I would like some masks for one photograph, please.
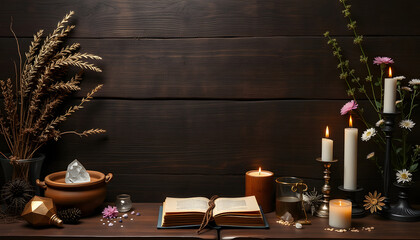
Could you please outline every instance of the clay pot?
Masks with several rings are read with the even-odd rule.
[[[95,209],[102,205],[106,196],[106,185],[113,177],[112,173],[108,173],[106,176],[100,172],[88,170],[91,181],[83,183],[65,183],[65,179],[66,171],[64,171],[53,173],[45,177],[45,181],[36,180],[37,185],[45,190],[44,196],[47,197],[52,198],[58,209],[59,208],[73,208],[71,207],[79,208],[82,212],[82,216],[88,216],[94,213]]]

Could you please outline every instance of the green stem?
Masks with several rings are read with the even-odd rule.
[[[414,89],[414,92],[411,96],[411,101],[409,115],[408,113],[407,119],[410,119],[412,112],[414,104],[414,100],[417,95],[417,91],[418,90]]]
[[[383,80],[384,71],[384,67],[381,66],[381,76],[379,80],[380,90],[381,94],[380,105],[383,106],[383,100],[384,96],[382,95],[384,95],[383,86],[382,80]]]
[[[375,102],[375,105],[373,105],[374,108],[378,114],[378,115],[380,119],[380,113],[379,115],[380,110],[376,105],[377,100],[376,99],[376,95],[373,84],[373,77],[370,70],[369,64],[365,60],[365,66],[368,72],[368,75],[370,79],[370,84],[374,102]],[[366,55],[364,51],[361,42],[357,43],[357,44],[363,57],[366,58]],[[356,31],[355,28],[352,28],[355,38],[358,38],[359,36]],[[349,14],[347,17],[350,23],[350,24],[354,22],[353,21]],[[346,5],[345,1],[341,1],[345,9],[347,9],[347,5]]]

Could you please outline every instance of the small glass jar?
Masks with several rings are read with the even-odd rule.
[[[278,218],[281,218],[287,213],[291,214],[295,222],[302,217],[303,210],[301,205],[302,193],[301,189],[294,189],[294,186],[298,186],[295,184],[302,184],[303,180],[299,178],[293,177],[280,177],[276,179],[276,214]]]
[[[117,196],[116,202],[116,206],[118,211],[123,213],[126,212],[130,211],[130,210],[132,207],[132,203],[130,195],[126,194],[121,194]]]

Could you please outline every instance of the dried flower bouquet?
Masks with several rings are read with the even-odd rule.
[[[79,85],[82,79],[82,72],[76,74],[69,80],[65,78],[70,67],[89,70],[96,72],[101,72],[100,68],[86,60],[101,60],[101,57],[87,53],[80,53],[80,43],[64,46],[64,41],[75,26],[67,24],[74,13],[72,10],[58,24],[55,30],[43,39],[43,30],[38,31],[34,36],[28,50],[25,54],[26,59],[23,63],[17,37],[14,32],[11,24],[10,29],[14,36],[17,43],[19,58],[19,65],[15,64],[16,79],[14,83],[10,78],[5,81],[0,79],[1,93],[4,99],[4,109],[0,109],[0,132],[4,137],[10,152],[8,156],[2,153],[3,157],[10,159],[15,169],[20,168],[13,177],[27,177],[27,166],[20,164],[16,160],[32,158],[39,148],[51,139],[58,140],[63,134],[75,134],[81,137],[106,132],[102,129],[92,129],[81,132],[71,131],[62,131],[58,129],[59,124],[67,120],[70,115],[83,108],[83,104],[90,101],[95,93],[101,89],[102,85],[98,85],[87,94],[78,105],[72,106],[66,110],[64,114],[57,116],[56,110],[67,96],[81,89]]]
[[[366,127],[361,139],[366,142],[372,139],[377,145],[381,151],[384,151],[385,141],[385,136],[381,127],[384,123],[381,113],[383,111],[384,85],[383,83],[385,78],[387,65],[393,64],[394,60],[388,57],[375,57],[372,64],[380,66],[380,76],[375,78],[369,64],[368,57],[362,45],[363,40],[363,36],[358,34],[356,30],[356,21],[352,19],[350,10],[352,6],[345,0],[339,0],[344,8],[342,12],[344,16],[348,21],[348,29],[353,33],[354,37],[353,42],[357,47],[360,52],[360,62],[366,70],[367,74],[364,78],[357,74],[355,69],[351,68],[350,63],[343,55],[342,50],[336,39],[331,37],[328,31],[323,35],[328,39],[328,44],[332,46],[333,54],[339,62],[337,66],[340,72],[339,78],[345,81],[348,88],[347,93],[353,100],[344,105],[341,110],[341,116],[351,112],[355,112]],[[420,158],[420,145],[409,144],[408,136],[415,125],[413,120],[415,108],[419,105],[414,102],[420,95],[419,87],[420,83],[420,79],[413,79],[404,86],[404,76],[393,77],[397,80],[397,94],[400,98],[395,104],[397,109],[400,113],[401,120],[398,125],[402,133],[397,135],[402,137],[395,137],[392,145],[393,149],[392,167],[396,174],[396,181],[399,183],[410,183],[412,174],[418,170]],[[358,106],[356,97],[358,93],[365,97],[368,101],[370,107],[377,115],[377,119],[374,120],[365,118],[364,109]],[[374,160],[379,170],[383,172],[374,151],[365,158]]]

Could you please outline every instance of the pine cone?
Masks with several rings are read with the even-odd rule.
[[[57,216],[66,224],[77,224],[79,221],[81,217],[81,210],[77,208],[69,208],[71,209],[66,209],[60,210],[57,212]]]

